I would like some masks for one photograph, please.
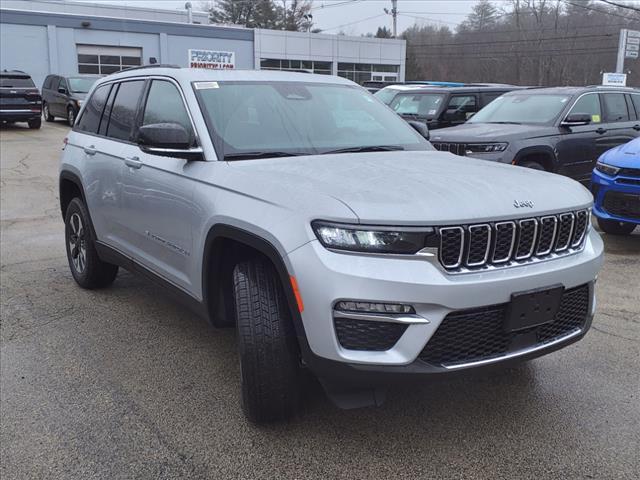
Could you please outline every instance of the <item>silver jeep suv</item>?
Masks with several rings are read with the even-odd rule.
[[[114,281],[119,267],[141,273],[163,285],[217,327],[236,326],[238,334],[243,407],[251,421],[267,421],[290,416],[299,404],[305,371],[314,374],[337,405],[349,407],[380,403],[387,385],[395,379],[416,379],[488,365],[533,358],[575,342],[587,333],[595,309],[594,282],[602,262],[603,242],[590,227],[591,194],[579,184],[562,176],[440,153],[398,116],[356,84],[338,77],[280,72],[194,70],[165,67],[134,69],[106,77],[95,85],[65,143],[60,172],[60,203],[66,227],[66,247],[72,276],[82,288],[105,287]]]

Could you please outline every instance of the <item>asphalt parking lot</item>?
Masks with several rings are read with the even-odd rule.
[[[148,282],[122,271],[111,289],[83,292],[73,281],[66,262],[57,189],[58,157],[68,126],[56,122],[36,131],[21,126],[1,127],[1,294],[0,475],[3,479],[180,478],[517,478],[636,479],[640,477],[640,231],[627,238],[605,236],[606,260],[597,284],[598,310],[592,329],[584,340],[563,350],[512,369],[393,390],[383,407],[346,411],[337,410],[317,389],[310,388],[307,410],[293,422],[265,427],[250,425],[242,415],[239,397],[239,371],[233,330],[213,330]]]

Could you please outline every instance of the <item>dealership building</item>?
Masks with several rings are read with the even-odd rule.
[[[207,12],[178,11],[52,0],[2,0],[0,11],[0,70],[21,70],[31,75],[39,87],[47,74],[109,74],[128,67],[158,63],[179,65],[183,67],[287,70],[339,75],[361,83],[367,80],[404,81],[406,45],[404,40],[346,36],[247,28],[223,25],[209,25]]]

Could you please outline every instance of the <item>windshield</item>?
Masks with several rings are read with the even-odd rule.
[[[396,96],[390,104],[391,108],[401,115],[415,115],[419,117],[430,118],[435,118],[443,102],[445,95],[436,93],[404,93]]]
[[[374,96],[384,103],[384,104],[389,105],[394,98],[398,94],[398,90],[391,88],[384,88],[374,93]]]
[[[98,77],[73,77],[68,79],[69,85],[71,91],[77,93],[88,93],[92,86],[98,79]]]
[[[4,87],[7,88],[11,87],[16,88],[34,88],[35,86],[31,78],[23,76],[12,76],[2,75],[0,78],[0,87]]]
[[[473,116],[468,123],[494,123],[551,124],[558,116],[569,100],[571,96],[558,94],[532,94],[520,93],[500,96]]]
[[[195,82],[194,87],[218,150],[227,159],[246,157],[277,156],[329,153],[340,149],[372,149],[376,148],[426,150],[431,149],[430,144],[419,135],[407,124],[361,88],[342,85],[295,82]]]

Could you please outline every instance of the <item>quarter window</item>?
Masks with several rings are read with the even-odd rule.
[[[176,123],[181,125],[193,138],[193,131],[190,119],[184,104],[182,97],[175,85],[167,81],[154,80],[151,85],[146,104],[142,125],[162,123]]]
[[[144,81],[139,80],[135,81],[122,82],[119,87],[112,106],[107,129],[107,136],[116,139],[130,141],[131,137],[132,129],[134,125],[138,102],[144,85]]]
[[[85,108],[77,124],[78,130],[90,133],[97,133],[100,123],[101,116],[111,87],[111,85],[105,85],[97,88],[92,95]]]
[[[639,118],[640,120],[640,95],[638,94],[632,94],[630,96],[636,112],[637,118]]]
[[[605,121],[610,122],[621,122],[629,120],[629,114],[624,96],[622,93],[605,93],[603,96],[604,101]]]
[[[587,114],[591,116],[591,123],[599,123],[602,121],[601,114],[601,108],[598,94],[588,94],[579,98],[571,110],[569,114]]]

